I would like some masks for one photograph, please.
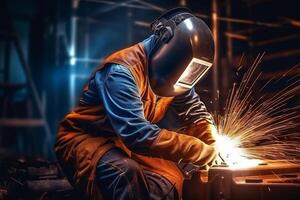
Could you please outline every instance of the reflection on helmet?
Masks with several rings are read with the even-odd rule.
[[[157,39],[155,46],[149,55],[148,62],[149,81],[152,89],[158,96],[175,96],[183,93],[190,89],[199,81],[212,65],[214,57],[214,42],[211,32],[208,27],[203,21],[191,14],[189,10],[184,8],[177,8],[167,12],[160,17],[152,24],[152,28]]]
[[[203,60],[197,58],[193,58],[182,74],[179,78],[175,85],[178,86],[180,86],[186,88],[192,88],[197,82],[208,70],[211,67],[212,63],[207,62]]]

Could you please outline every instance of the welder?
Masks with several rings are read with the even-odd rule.
[[[176,8],[166,12],[151,24],[153,34],[142,42],[108,56],[95,70],[83,91],[78,104],[60,123],[55,149],[58,160],[71,183],[89,199],[182,199],[182,191],[184,176],[179,166],[184,163],[200,167],[204,167],[211,164],[215,158],[216,154],[213,135],[216,130],[211,116],[195,91],[194,86],[204,75],[212,65],[214,56],[214,44],[211,32],[206,24],[185,8]],[[168,117],[174,122],[170,125]]]

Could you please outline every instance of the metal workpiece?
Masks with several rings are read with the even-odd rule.
[[[214,166],[209,169],[207,173],[202,173],[202,176],[207,176],[207,182],[203,182],[206,187],[207,194],[204,199],[211,200],[241,200],[239,199],[248,200],[264,200],[268,199],[277,200],[281,199],[296,200],[300,199],[300,165],[286,162],[273,162],[269,161],[261,164],[254,167],[248,168],[235,169],[225,166]],[[205,181],[205,178],[201,179]]]

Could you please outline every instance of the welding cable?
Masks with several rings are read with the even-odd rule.
[[[177,183],[173,183],[170,189],[161,199],[162,200],[163,200],[167,199],[168,195],[172,192],[170,191],[176,190],[175,185]]]

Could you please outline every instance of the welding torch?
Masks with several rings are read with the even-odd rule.
[[[226,162],[222,155],[219,153],[218,152],[216,159],[211,163],[207,165],[201,166],[195,165],[191,163],[188,163],[182,162],[182,160],[179,161],[177,165],[183,174],[186,180],[187,179],[191,179],[194,173],[201,170],[208,170],[209,168],[209,166],[227,166]]]

